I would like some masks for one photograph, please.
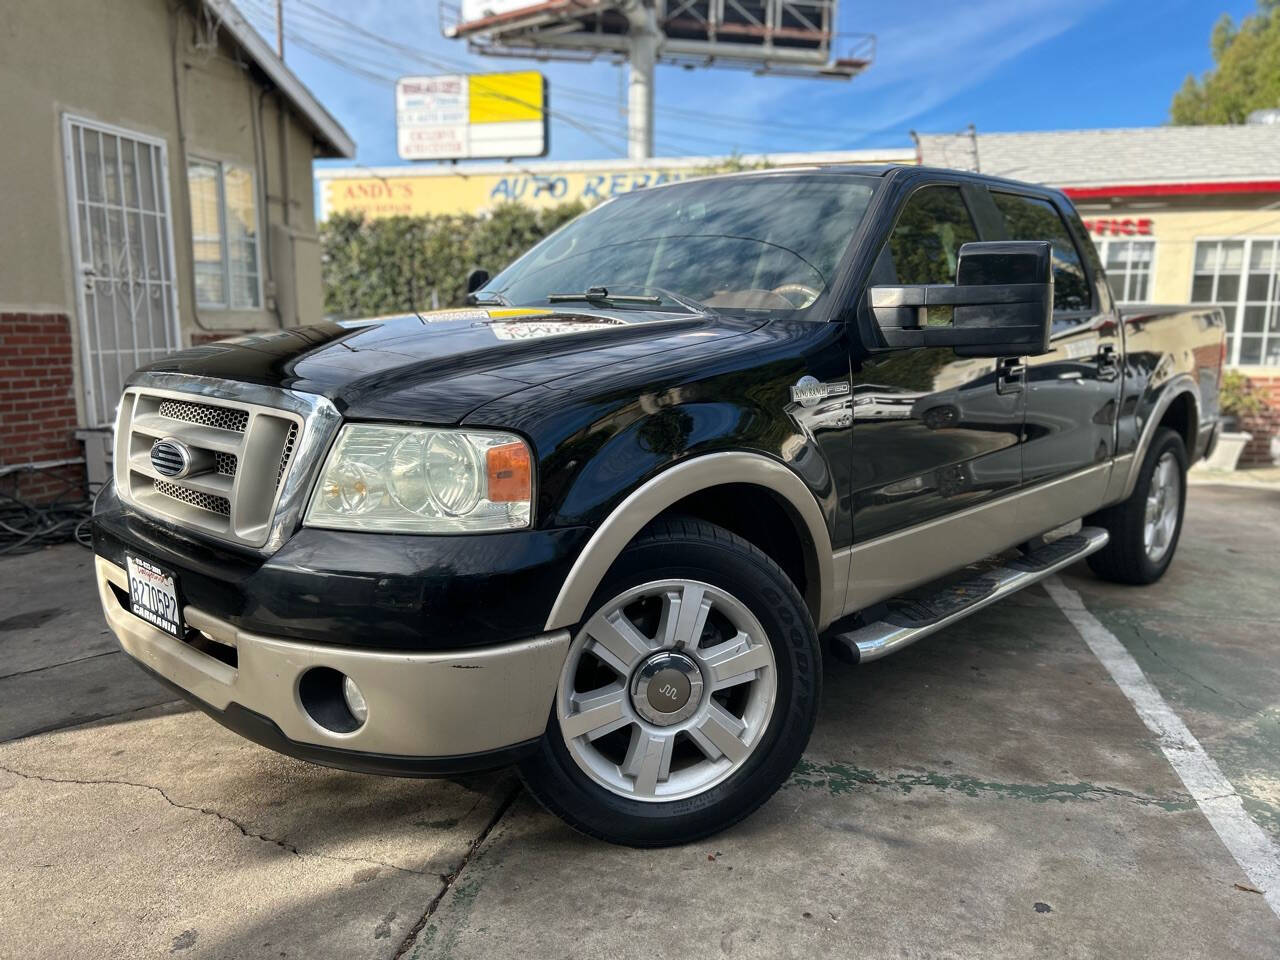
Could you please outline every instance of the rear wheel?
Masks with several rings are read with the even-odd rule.
[[[1187,455],[1181,435],[1167,428],[1159,428],[1144,459],[1135,488],[1129,499],[1096,514],[1087,522],[1105,527],[1112,537],[1107,546],[1089,557],[1088,564],[1099,577],[1117,582],[1142,585],[1153,583],[1161,578],[1171,562],[1179,539],[1185,506]]]
[[[520,766],[525,783],[542,804],[579,830],[604,840],[636,846],[659,846],[689,842],[725,828],[749,814],[772,795],[794,768],[813,728],[820,688],[820,653],[812,621],[793,584],[770,558],[741,538],[702,520],[676,520],[653,525],[619,557],[589,606],[587,617],[571,642],[541,750]]]

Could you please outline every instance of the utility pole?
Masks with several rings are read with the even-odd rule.
[[[628,88],[628,157],[634,161],[652,158],[654,150],[654,80],[657,55],[662,36],[658,28],[655,11],[652,5],[634,1],[626,9],[629,25]]]
[[[284,56],[284,23],[283,0],[276,0],[276,24],[277,46],[277,54],[283,62]]]

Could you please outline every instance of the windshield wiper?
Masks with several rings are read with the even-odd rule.
[[[661,296],[641,295],[611,295],[605,286],[592,286],[582,293],[550,293],[546,297],[548,303],[585,301],[589,303],[620,304],[629,303],[653,305],[661,304],[662,300]]]
[[[483,306],[487,305],[512,306],[511,302],[505,298],[502,294],[495,292],[487,292],[482,295],[478,293],[469,294],[467,299],[471,305]]]
[[[695,313],[715,314],[716,310],[697,300],[661,287],[647,286],[642,289],[652,290],[661,296],[645,295],[611,295],[604,286],[595,286],[580,294],[549,294],[546,299],[551,303],[576,301],[597,302],[608,304],[615,303],[633,303],[656,305],[661,303],[664,297],[674,303],[678,304]]]

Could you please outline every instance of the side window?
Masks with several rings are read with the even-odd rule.
[[[1050,203],[1043,199],[993,191],[991,195],[1005,222],[1010,240],[1046,240],[1051,242],[1055,289],[1054,296],[1054,309],[1067,311],[1088,309],[1091,305],[1090,290],[1082,259],[1058,210]]]
[[[964,243],[976,241],[978,237],[973,221],[958,187],[938,185],[922,188],[910,196],[899,217],[897,223],[874,268],[875,282],[886,284],[954,284],[959,250]]]

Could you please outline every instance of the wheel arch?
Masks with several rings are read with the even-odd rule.
[[[574,563],[551,608],[545,630],[563,629],[577,624],[586,613],[587,604],[614,561],[645,526],[662,515],[677,512],[681,503],[719,488],[747,488],[773,498],[796,525],[805,573],[805,600],[819,630],[833,619],[842,596],[836,597],[835,563],[828,529],[819,503],[800,477],[778,461],[757,453],[731,451],[706,454],[686,460],[652,477],[625,497],[598,527]]]
[[[1152,405],[1143,427],[1137,446],[1130,461],[1121,499],[1127,499],[1132,493],[1136,485],[1144,459],[1159,427],[1167,426],[1179,433],[1187,447],[1188,461],[1195,456],[1195,445],[1198,431],[1201,401],[1195,381],[1188,374],[1183,374],[1164,385]]]

